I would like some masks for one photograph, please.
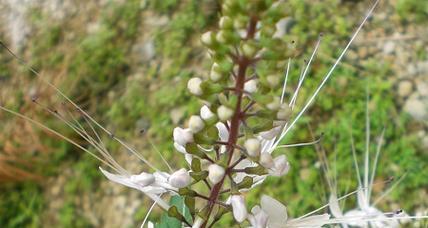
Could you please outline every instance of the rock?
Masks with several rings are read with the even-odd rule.
[[[400,97],[406,97],[412,93],[413,87],[412,82],[411,82],[407,80],[403,80],[405,81],[401,81],[398,85],[398,93]]]
[[[141,63],[147,62],[148,61],[154,58],[156,53],[155,50],[155,48],[154,41],[150,39],[143,43],[137,44],[134,46],[132,51],[134,52]]]
[[[428,104],[423,102],[419,99],[414,98],[410,98],[405,102],[404,109],[404,110],[417,120],[426,120],[428,117]]]
[[[383,53],[386,54],[392,54],[394,52],[395,48],[395,42],[391,41],[387,41],[383,46]]]

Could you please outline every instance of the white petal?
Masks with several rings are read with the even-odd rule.
[[[275,227],[274,224],[285,224],[287,221],[288,217],[287,213],[286,208],[283,204],[269,196],[265,195],[263,195],[261,199],[261,207],[263,211],[265,211],[269,218],[268,222],[268,226],[271,227]]]
[[[337,197],[335,194],[331,194],[329,198],[329,208],[332,214],[335,218],[339,218],[343,217],[343,214],[341,209],[340,208]]]
[[[288,173],[290,167],[285,155],[280,155],[274,159],[274,166],[269,172],[271,175],[276,176],[282,176],[287,173]]]
[[[173,133],[174,142],[175,142],[180,145],[185,146],[187,143],[192,142],[193,142],[193,135],[190,129],[183,129],[179,127],[175,127],[177,128],[174,128]]]
[[[288,222],[286,226],[287,227],[296,227],[316,228],[321,227],[329,222],[330,218],[330,215],[328,214],[324,214],[320,215],[315,215],[299,219],[293,219]]]
[[[223,167],[216,164],[211,164],[208,168],[208,173],[209,171],[208,178],[212,184],[216,184],[220,182],[223,178],[225,174],[225,170]]]
[[[153,184],[155,181],[155,176],[152,174],[143,172],[138,175],[131,175],[130,177],[131,181],[137,184],[138,184],[143,187],[149,185]]]
[[[191,178],[187,170],[183,168],[175,172],[169,177],[168,182],[170,185],[176,188],[182,188],[187,187],[190,183],[191,182]]]
[[[233,211],[233,215],[235,219],[238,223],[242,223],[247,217],[247,211],[245,203],[245,201],[242,195],[232,195],[230,199],[230,202],[232,206]]]
[[[214,118],[214,113],[207,107],[209,106],[204,105],[200,110],[200,115],[203,120],[207,120],[212,118],[213,116]]]
[[[226,127],[223,122],[218,122],[216,125],[217,128],[219,132],[219,136],[221,140],[221,141],[225,142],[228,141],[229,137],[229,133]]]

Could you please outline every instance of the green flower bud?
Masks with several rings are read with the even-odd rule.
[[[214,63],[211,69],[210,75],[210,79],[215,82],[216,82],[222,79],[223,75],[221,72],[220,66],[216,63]]]
[[[221,17],[219,23],[219,27],[222,29],[233,29],[233,21],[230,17],[226,16],[222,16],[224,17]]]
[[[279,97],[274,97],[272,101],[273,102],[268,103],[266,106],[268,109],[273,110],[277,110],[279,109],[281,105]]]
[[[269,85],[269,87],[273,89],[274,88],[275,88],[279,85],[280,81],[280,76],[276,75],[270,75],[266,77],[266,80]]]
[[[225,121],[229,120],[233,115],[234,114],[234,110],[231,109],[223,105],[221,105],[217,110],[217,114],[220,120]]]
[[[261,145],[260,141],[256,138],[250,138],[245,141],[244,146],[248,154],[252,157],[256,157],[260,155],[261,149]]]
[[[290,107],[286,104],[282,104],[279,110],[278,111],[276,116],[278,120],[289,120],[290,116],[291,118],[292,111]]]
[[[254,44],[252,44],[247,42],[243,44],[241,48],[243,55],[247,57],[248,58],[253,58],[257,52],[258,51]]]

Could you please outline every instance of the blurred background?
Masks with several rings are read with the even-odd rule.
[[[205,48],[198,42],[202,33],[217,26],[220,2],[212,0],[113,0],[84,1],[80,0],[0,0],[0,40],[41,73],[42,77],[57,86],[105,126],[140,151],[154,163],[162,165],[153,145],[177,168],[185,160],[172,149],[172,130],[176,125],[183,126],[187,117],[199,111],[200,103],[186,92],[186,81],[193,76],[207,76],[210,65]],[[381,2],[374,14],[308,113],[287,137],[285,143],[310,141],[315,137],[325,133],[322,143],[332,166],[336,169],[339,195],[343,195],[357,187],[357,179],[352,160],[350,130],[353,135],[361,165],[365,144],[365,118],[367,87],[370,94],[371,151],[376,151],[376,143],[383,128],[386,129],[375,180],[374,197],[379,196],[390,187],[384,180],[406,176],[377,206],[387,212],[401,208],[410,214],[426,213],[428,204],[428,0],[391,0]],[[5,112],[0,112],[0,227],[134,227],[140,225],[151,203],[140,193],[107,181],[98,170],[100,162],[57,137]],[[328,70],[373,1],[363,0],[289,0],[288,16],[277,26],[287,41],[296,40],[297,57],[291,74],[295,83],[304,59],[309,57],[319,33],[323,32],[324,36],[320,51],[304,85],[299,104],[303,103]],[[286,154],[292,165],[290,173],[282,178],[268,178],[265,185],[259,187],[247,197],[250,205],[257,204],[259,193],[270,194],[287,205],[290,215],[301,215],[327,203],[329,192],[315,147],[305,147],[280,151]],[[4,50],[0,47],[0,102],[5,106],[35,119],[86,145],[67,126],[30,101],[34,97],[46,106],[54,108],[62,104],[60,97],[39,80],[26,68]],[[135,172],[147,169],[140,161],[116,145],[105,135],[105,141],[120,164]],[[149,218],[154,221],[160,216],[156,210]],[[348,209],[352,208],[355,199],[347,199]]]

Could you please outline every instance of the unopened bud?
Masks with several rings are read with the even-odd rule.
[[[227,40],[227,35],[225,31],[222,30],[220,31],[216,34],[216,40],[220,43],[227,43],[228,39]]]
[[[280,79],[281,78],[277,75],[270,75],[266,77],[266,79],[268,83],[271,88],[275,88],[279,85]]]
[[[202,80],[200,78],[194,77],[196,78],[191,78],[188,82],[187,87],[190,93],[195,94],[193,95],[199,96],[203,94],[201,87]]]
[[[255,79],[254,79],[247,81],[244,85],[244,89],[246,92],[253,93],[257,91],[257,80]]]
[[[227,16],[224,16],[220,18],[219,23],[219,27],[222,29],[232,29],[233,27],[233,22],[231,18]]]
[[[274,97],[272,101],[266,105],[267,108],[271,110],[277,110],[279,109],[281,105],[279,97]]]
[[[211,69],[210,75],[210,79],[215,82],[219,81],[222,77],[223,76],[221,72],[220,71],[222,70],[218,69],[221,67],[216,63],[214,63]]]
[[[200,115],[203,120],[209,120],[213,118],[214,116],[215,118],[215,114],[212,112],[211,111],[205,104],[200,110]]]
[[[189,126],[190,130],[194,133],[198,133],[200,131],[204,129],[205,125],[204,121],[199,116],[195,115],[193,115],[192,117],[191,115],[189,122]]]
[[[201,40],[204,45],[210,46],[214,44],[213,33],[211,31],[207,31],[209,32],[205,32],[201,37]]]
[[[225,121],[229,120],[233,115],[234,111],[231,109],[223,105],[221,105],[217,110],[217,114],[220,120]]]
[[[259,140],[255,138],[250,138],[245,141],[244,146],[247,151],[248,154],[252,157],[256,157],[260,155],[261,149],[261,144]]]
[[[208,168],[208,173],[209,171],[208,178],[212,184],[216,184],[220,182],[224,176],[225,172],[225,170],[223,167],[216,164],[211,164]]]
[[[274,166],[274,162],[272,157],[270,153],[264,152],[266,153],[261,153],[259,160],[260,164],[266,168],[272,168]]]
[[[153,174],[142,172],[141,174],[137,175],[132,175],[131,177],[131,181],[143,187],[146,186],[150,185],[155,182],[155,178]]]
[[[179,127],[177,127],[173,130],[173,134],[174,142],[175,142],[180,145],[183,146],[190,142],[193,142],[193,135],[190,129],[183,129]]]
[[[256,55],[257,49],[254,45],[247,43],[246,43],[242,45],[242,51],[244,55],[245,56],[249,58],[250,58],[254,57],[255,53]]]
[[[232,195],[230,199],[233,211],[233,215],[235,219],[238,223],[242,223],[247,217],[247,211],[245,203],[245,201],[242,195]]]
[[[282,120],[288,120],[290,117],[292,113],[292,109],[286,104],[282,104],[278,112],[277,113],[277,119]]]
[[[290,168],[289,163],[287,160],[285,155],[280,155],[274,159],[274,166],[270,172],[271,175],[276,176],[282,176],[288,172]]]
[[[176,188],[182,188],[186,187],[190,184],[191,180],[191,178],[189,174],[186,170],[186,169],[183,168],[175,172],[169,177],[168,182],[170,185]]]

